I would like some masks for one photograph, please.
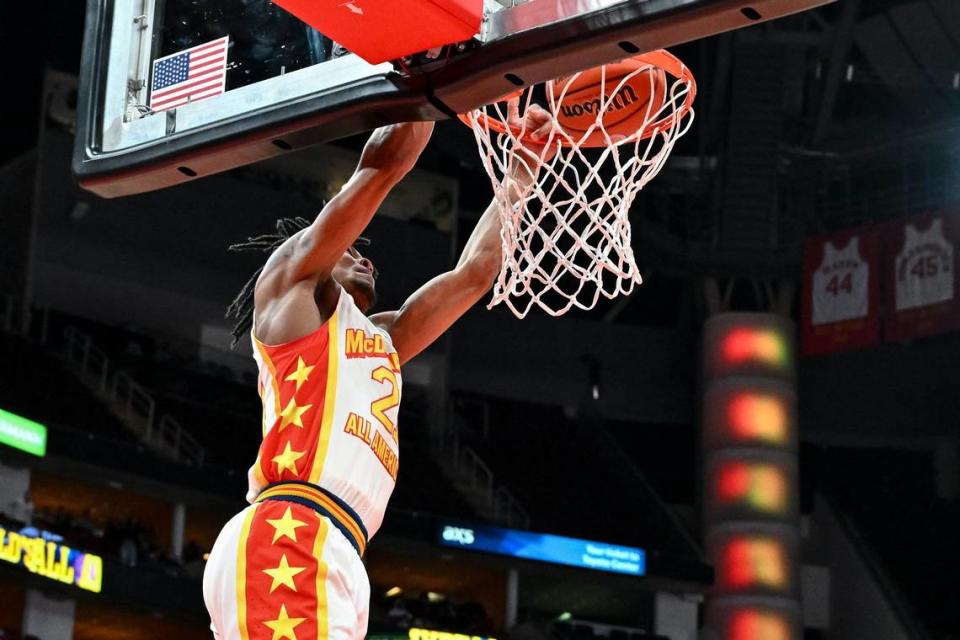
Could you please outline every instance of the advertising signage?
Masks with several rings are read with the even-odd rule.
[[[375,633],[367,636],[367,640],[496,640],[496,638],[446,631],[428,629],[415,627],[410,629],[407,633],[398,632],[392,633]]]
[[[576,567],[636,576],[646,575],[645,550],[637,548],[547,534],[490,527],[441,522],[438,531],[439,543],[444,546],[469,549],[528,560],[540,561]]]
[[[0,443],[40,457],[46,456],[47,430],[45,426],[4,410],[0,410]]]
[[[102,558],[94,554],[84,553],[62,544],[62,538],[53,534],[30,527],[25,528],[18,532],[0,528],[0,561],[22,566],[32,573],[66,584],[70,584],[82,589],[98,593],[101,591],[103,565]]]
[[[419,628],[410,628],[408,636],[409,640],[496,640],[495,638],[450,632]]]

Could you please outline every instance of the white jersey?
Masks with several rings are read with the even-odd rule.
[[[919,231],[911,224],[906,224],[903,249],[897,255],[895,261],[895,302],[897,311],[932,305],[952,300],[954,296],[954,246],[943,236],[943,218],[936,218],[927,230]]]
[[[253,502],[265,485],[290,480],[312,483],[337,496],[358,514],[370,538],[378,530],[395,484],[399,465],[399,433],[397,423],[402,384],[398,356],[387,333],[373,324],[357,307],[351,295],[342,290],[335,311],[326,323],[314,332],[284,345],[268,346],[253,337],[254,354],[259,370],[258,388],[263,404],[263,439],[257,460],[250,470],[248,501]]]
[[[859,250],[859,237],[854,235],[843,249],[838,249],[829,241],[824,241],[822,262],[813,274],[812,321],[814,325],[828,324],[867,316],[869,307],[869,264],[862,259]]]

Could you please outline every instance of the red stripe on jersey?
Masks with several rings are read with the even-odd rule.
[[[309,480],[310,471],[319,449],[324,406],[329,374],[328,370],[330,337],[328,322],[316,331],[295,341],[279,346],[261,345],[263,352],[273,364],[278,392],[278,415],[266,434],[260,448],[259,463],[263,477],[269,483],[287,480]]]

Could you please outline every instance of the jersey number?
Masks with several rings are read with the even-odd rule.
[[[827,292],[835,296],[839,295],[841,292],[852,293],[852,274],[848,273],[842,277],[835,275],[831,278],[826,287]]]
[[[939,265],[936,256],[927,256],[915,262],[910,270],[911,274],[922,279],[929,277],[937,276],[939,272]]]
[[[395,374],[392,370],[385,366],[380,366],[373,371],[371,375],[372,379],[382,384],[389,381],[391,389],[389,394],[371,403],[371,413],[384,427],[392,436],[395,442],[398,442],[398,433],[396,425],[385,413],[400,404],[400,395]]]

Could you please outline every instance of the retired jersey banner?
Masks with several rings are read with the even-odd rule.
[[[960,226],[956,215],[936,214],[898,220],[885,226],[883,240],[884,254],[883,258],[885,275],[884,336],[887,341],[906,341],[960,329],[960,306],[957,299],[957,251],[960,246]]]
[[[808,238],[805,244],[802,307],[801,349],[804,354],[813,355],[866,347],[878,344],[880,335],[879,310],[880,250],[880,235],[875,229],[858,229],[831,235]]]

